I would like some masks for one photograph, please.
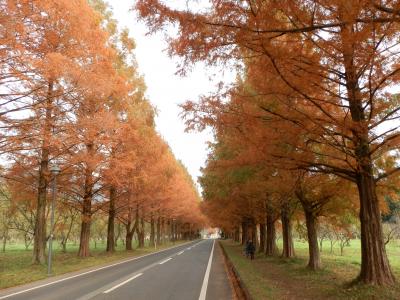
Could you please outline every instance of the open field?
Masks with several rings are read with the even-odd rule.
[[[306,267],[308,252],[308,245],[304,242],[295,242],[296,258],[287,260],[276,257],[267,257],[263,254],[257,254],[255,261],[250,261],[243,256],[243,247],[231,241],[226,240],[221,242],[231,260],[237,269],[241,277],[252,296],[256,299],[394,299],[400,299],[400,286],[395,286],[388,288],[380,288],[355,284],[351,284],[358,273],[360,266],[360,241],[352,240],[349,247],[344,248],[344,256],[340,256],[340,248],[335,246],[331,255],[329,242],[324,243],[323,247],[322,258],[323,269],[316,272],[309,271]],[[386,246],[391,265],[396,277],[400,279],[400,244],[398,240]]]
[[[106,243],[97,243],[96,248],[93,242],[91,245],[91,256],[87,258],[81,258],[77,257],[77,252],[79,245],[69,244],[67,247],[67,252],[63,253],[56,243],[53,264],[53,274],[57,275],[99,265],[105,264],[122,259],[133,257],[150,253],[156,250],[153,248],[146,247],[142,249],[136,249],[132,251],[126,251],[123,244],[119,243],[114,253],[110,254],[105,252]],[[25,250],[23,245],[14,244],[7,247],[6,253],[0,252],[0,289],[14,286],[42,279],[47,277],[47,265],[32,265],[32,249]],[[158,250],[182,243],[182,241],[178,241],[175,244],[169,243],[156,248]],[[136,247],[135,243],[133,246]]]

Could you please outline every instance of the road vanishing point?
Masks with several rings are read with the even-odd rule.
[[[214,240],[203,240],[188,243],[147,255],[126,260],[101,267],[51,278],[26,285],[0,291],[0,299],[19,300],[69,300],[76,299],[81,300],[96,299],[162,300],[221,300],[233,298],[233,292],[226,271],[221,250]]]

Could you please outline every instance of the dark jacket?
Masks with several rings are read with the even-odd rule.
[[[247,242],[246,247],[246,252],[249,253],[254,253],[255,251],[255,247],[253,243],[254,242]]]

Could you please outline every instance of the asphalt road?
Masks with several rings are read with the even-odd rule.
[[[19,299],[44,300],[98,299],[161,300],[165,299],[176,300],[217,300],[232,299],[232,291],[223,263],[223,259],[217,243],[212,240],[204,240],[190,243],[152,254],[84,272],[71,274],[11,289],[0,291],[0,300],[4,299],[15,300]]]

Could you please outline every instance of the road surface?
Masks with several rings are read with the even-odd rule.
[[[174,300],[217,300],[232,299],[232,290],[223,263],[223,259],[218,245],[213,239],[193,242],[155,253],[84,272],[66,275],[15,288],[0,291],[0,299],[17,300],[23,299],[38,300],[68,300],[75,299],[84,300],[93,299],[98,300],[102,299],[157,300],[167,299]]]

